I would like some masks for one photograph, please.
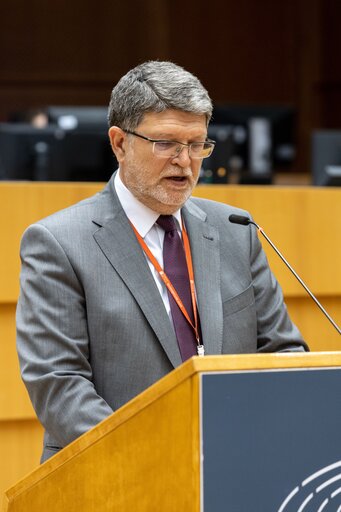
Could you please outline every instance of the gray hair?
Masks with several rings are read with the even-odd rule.
[[[149,112],[160,112],[170,109],[178,110],[199,115],[205,115],[208,124],[212,114],[212,102],[206,90],[197,77],[179,66],[171,62],[153,61],[148,61],[134,68],[121,78],[112,91],[108,115],[109,126],[117,126],[124,130],[134,131],[141,121],[144,115]]]

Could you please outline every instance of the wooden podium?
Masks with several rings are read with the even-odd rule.
[[[252,510],[259,512],[290,512],[300,510],[341,510],[341,352],[309,353],[195,357],[185,363],[50,459],[5,493],[3,512],[54,512],[155,511],[211,512],[226,510],[237,512]]]

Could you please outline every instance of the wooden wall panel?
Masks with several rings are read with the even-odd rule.
[[[0,505],[5,490],[39,466],[42,449],[43,430],[37,419],[29,419],[20,421],[0,421],[0,455],[1,459],[0,468]]]
[[[2,285],[0,289],[0,304],[16,303],[19,291],[19,280],[18,280],[20,265],[19,252],[20,240],[25,228],[34,222],[56,211],[83,199],[93,194],[103,187],[103,184],[88,184],[80,183],[76,185],[72,183],[31,183],[27,184],[20,182],[0,182],[0,207],[5,213],[2,218],[6,220],[2,226],[2,242],[7,249],[0,254],[0,281]]]
[[[9,81],[40,82],[71,81],[93,80],[100,81],[113,78],[113,74],[122,74],[126,68],[126,63],[139,58],[139,54],[144,45],[138,45],[134,42],[143,35],[144,28],[140,21],[144,13],[144,2],[112,2],[105,0],[99,3],[61,0],[48,4],[42,0],[27,2],[20,0],[1,2],[0,18],[3,22],[1,39],[4,64],[2,68],[3,78]],[[123,39],[124,32],[130,25],[132,38],[126,33]]]
[[[326,318],[310,298],[307,296],[305,297],[287,297],[285,298],[289,313],[293,321],[299,328],[304,339],[308,340],[311,351],[319,351],[323,350],[334,351],[341,351],[340,337]],[[340,316],[341,306],[341,294],[338,296],[320,296],[318,297],[322,305],[340,326],[341,314]]]
[[[53,104],[80,105],[107,104],[112,87],[127,70],[141,62],[150,59],[170,59],[196,73],[207,87],[214,101],[228,103],[282,103],[292,105],[298,111],[298,158],[294,169],[309,173],[311,129],[328,124],[341,127],[341,111],[337,106],[341,95],[331,92],[329,87],[340,89],[340,73],[337,65],[341,52],[338,34],[340,7],[338,1],[306,0],[280,2],[244,0],[211,1],[149,0],[130,2],[115,2],[104,0],[98,4],[88,0],[62,0],[48,5],[44,0],[4,0],[0,5],[0,120],[4,120],[13,111]]]
[[[327,2],[323,2],[321,6],[321,42],[322,52],[320,80],[317,85],[321,106],[321,126],[328,128],[337,129],[341,130],[341,70],[339,65],[341,52],[341,43],[339,22],[341,18],[341,3],[336,0],[330,0]]]
[[[321,3],[321,15],[322,37],[321,46],[322,44],[323,59],[321,63],[321,76],[325,82],[341,83],[341,70],[338,59],[341,53],[340,25],[341,13],[341,3],[337,0],[329,0]]]
[[[322,98],[319,93],[317,85],[321,76],[322,51],[321,42],[322,27],[321,16],[321,0],[301,0],[297,3],[298,15],[295,21],[297,26],[296,59],[296,71],[298,88],[297,93],[298,120],[297,129],[297,142],[298,140],[296,166],[303,172],[311,171],[311,138],[312,130],[318,128],[321,124],[321,120]]]
[[[195,189],[195,195],[230,204],[250,211],[257,223],[262,226],[268,235],[315,293],[321,296],[334,296],[341,294],[341,275],[339,261],[341,261],[341,216],[340,212],[341,204],[341,188],[288,187],[234,186],[216,185],[218,186],[200,186]],[[306,295],[301,287],[264,239],[260,236],[262,243],[274,272],[282,286],[286,297],[300,297]]]
[[[159,2],[152,0],[141,2],[113,2],[106,0],[98,4],[89,0],[82,2],[78,0],[71,2],[64,0],[49,4],[41,0],[26,2],[22,0],[5,1],[0,3],[0,18],[1,22],[0,39],[0,119],[6,119],[9,112],[26,108],[55,104],[108,104],[111,88],[127,70],[142,61],[153,58],[169,58],[168,39],[167,2]]]
[[[48,6],[43,0],[28,3],[21,0],[3,2],[0,7],[0,18],[3,22],[0,40],[2,71],[1,86],[42,87],[50,89],[53,84],[59,88],[69,88],[76,84],[80,90],[87,84],[104,84],[112,86],[119,77],[131,67],[149,58],[172,59],[197,73],[209,89],[214,101],[237,102],[280,102],[295,103],[297,88],[297,35],[300,28],[295,21],[298,13],[297,3],[292,0],[280,4],[265,0],[256,3],[249,0],[219,2],[215,0],[208,5],[204,0],[185,2],[178,0],[159,2],[155,0],[128,3],[104,1],[98,6],[90,1],[70,3],[64,0]],[[75,90],[74,102],[78,100]]]
[[[272,2],[268,0],[257,2],[246,0],[219,2],[214,0],[208,4],[203,0],[196,1],[194,9],[192,1],[185,3],[177,0],[172,4],[177,6],[171,12],[171,23],[174,27],[180,12],[182,20],[191,20],[191,30],[182,32],[180,44],[177,31],[171,31],[171,40],[172,56],[199,75],[217,102],[248,103],[295,103],[298,77],[296,72],[297,58],[297,3],[292,0],[285,2]]]

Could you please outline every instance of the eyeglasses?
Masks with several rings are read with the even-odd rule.
[[[201,142],[194,142],[187,144],[182,143],[177,141],[161,140],[157,140],[149,138],[132,131],[124,130],[127,134],[133,135],[140,138],[150,142],[153,144],[153,153],[156,157],[165,158],[172,158],[176,157],[180,154],[184,147],[188,147],[188,151],[189,157],[194,159],[196,158],[200,159],[209,157],[212,153],[216,142],[212,140],[209,140]]]

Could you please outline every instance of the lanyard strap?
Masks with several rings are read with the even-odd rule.
[[[157,260],[152,253],[145,242],[132,223],[130,223],[138,240],[142,248],[159,274],[162,280],[176,302],[182,313],[194,331],[198,346],[201,346],[200,343],[196,297],[195,292],[194,273],[189,241],[186,230],[183,223],[182,234],[189,277],[190,285],[191,299],[194,317],[194,324],[193,324],[185,307],[176,290]]]

